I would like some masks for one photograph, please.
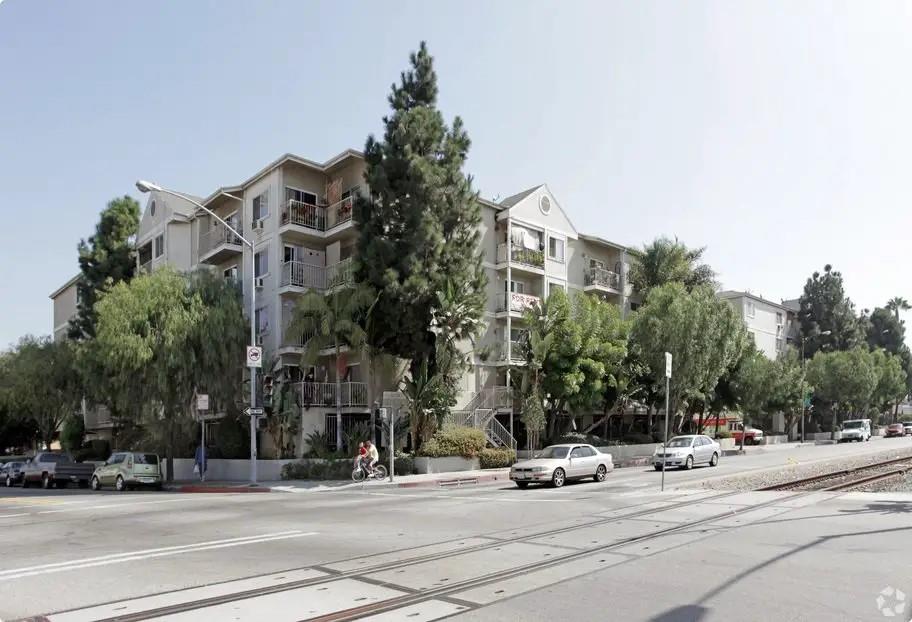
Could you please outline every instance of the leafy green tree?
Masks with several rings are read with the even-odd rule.
[[[367,336],[362,323],[375,299],[373,291],[366,287],[360,286],[350,289],[334,283],[326,294],[311,290],[299,299],[294,309],[289,331],[292,336],[303,336],[306,341],[301,363],[307,366],[314,364],[324,350],[332,349],[336,373],[336,448],[342,448],[341,382],[342,374],[339,368],[342,347],[347,347],[352,351],[358,351],[365,345]]]
[[[523,398],[523,406],[520,419],[526,429],[526,448],[530,450],[538,447],[540,434],[545,430],[547,422],[542,403],[541,387],[542,377],[542,372],[554,344],[554,334],[542,332],[543,328],[539,323],[533,322],[523,339],[521,346],[526,364],[523,370],[521,386]]]
[[[889,300],[886,306],[887,309],[893,312],[896,319],[899,320],[899,311],[907,311],[912,309],[912,305],[904,298],[898,296]]]
[[[230,408],[239,397],[245,339],[245,322],[242,314],[240,293],[233,285],[203,271],[188,277],[166,268],[115,285],[101,297],[96,307],[98,317],[96,338],[89,348],[89,356],[97,367],[105,371],[107,389],[122,412],[126,412],[128,404],[135,413],[141,404],[150,414],[147,422],[164,447],[171,477],[173,473],[173,457],[193,442],[189,432],[194,426],[190,418],[193,398],[197,392],[207,392],[215,405]]]
[[[80,449],[84,440],[85,432],[83,417],[79,414],[71,414],[65,418],[60,433],[60,438],[61,446],[66,450],[71,452]]]
[[[871,396],[871,408],[874,413],[881,414],[893,408],[907,396],[906,374],[903,369],[901,359],[878,347],[869,354],[873,364],[877,371],[878,379]]]
[[[82,389],[80,376],[76,369],[73,343],[65,341],[54,341],[47,337],[39,338],[29,336],[22,338],[7,363],[9,377],[7,398],[12,409],[20,412],[22,417],[34,421],[43,447],[49,448],[65,419],[75,413],[81,403]]]
[[[838,414],[856,412],[866,406],[869,402],[878,382],[878,372],[868,350],[862,347],[857,347],[847,351],[818,352],[807,365],[807,378],[815,390],[815,395],[820,405],[831,413],[831,437],[835,438]]]
[[[355,219],[360,222],[356,271],[357,279],[379,292],[371,318],[370,345],[408,361],[412,382],[425,373],[429,379],[437,375],[439,346],[434,326],[440,315],[440,294],[449,283],[456,283],[459,300],[450,306],[477,323],[484,311],[486,281],[479,244],[480,207],[470,179],[463,172],[470,141],[458,116],[448,128],[437,106],[438,86],[432,58],[423,42],[418,51],[410,56],[411,68],[402,73],[400,85],[393,85],[389,100],[391,114],[384,118],[385,130],[382,141],[370,136],[365,144],[366,180],[372,196],[358,198],[355,207]]]
[[[804,399],[810,389],[807,384],[803,363],[798,352],[795,348],[789,348],[778,357],[773,366],[772,373],[772,380],[766,406],[770,412],[780,412],[784,414],[786,419],[785,430],[790,431],[793,427],[795,418],[800,417],[804,410]]]
[[[887,308],[875,308],[873,312],[868,318],[866,341],[871,349],[882,348],[892,354],[897,355],[906,348],[904,339],[905,331],[903,322]]]
[[[94,236],[80,242],[78,247],[80,271],[80,278],[77,284],[78,298],[77,315],[70,321],[69,334],[72,339],[89,339],[95,336],[97,319],[94,306],[100,294],[119,282],[128,281],[133,277],[136,268],[133,241],[138,231],[140,216],[140,208],[137,201],[127,195],[111,200],[102,212]]]
[[[641,350],[644,362],[651,368],[654,385],[662,385],[663,397],[665,365],[664,352],[672,353],[674,365],[669,397],[671,414],[675,415],[681,411],[693,414],[702,413],[713,394],[720,379],[739,357],[747,342],[747,336],[741,320],[730,304],[717,298],[710,287],[699,287],[689,292],[682,283],[672,283],[651,289],[643,308],[636,314],[631,338]]]
[[[635,290],[645,295],[652,289],[673,282],[681,283],[689,290],[702,286],[715,286],[715,273],[708,265],[701,263],[705,248],[689,248],[676,238],[672,240],[666,237],[659,237],[639,250],[630,250],[634,260],[629,275],[629,280]]]
[[[816,272],[806,282],[803,293],[799,300],[798,320],[800,325],[800,338],[804,344],[804,353],[807,358],[811,358],[820,350],[826,347],[836,350],[849,350],[863,343],[865,336],[854,311],[854,304],[844,294],[842,273],[833,270],[831,265],[826,264],[823,274]]]

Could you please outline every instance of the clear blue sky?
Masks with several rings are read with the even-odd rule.
[[[137,194],[132,182],[142,177],[204,196],[221,184],[236,183],[286,151],[322,160],[348,147],[362,148],[367,133],[379,131],[388,89],[421,39],[426,39],[437,61],[444,114],[462,116],[473,142],[468,166],[484,196],[505,196],[545,181],[580,230],[634,246],[661,234],[676,235],[690,245],[708,245],[707,257],[727,288],[750,289],[769,298],[797,297],[808,275],[829,261],[844,273],[849,294],[862,307],[872,307],[897,294],[912,299],[908,276],[912,126],[912,14],[904,3],[770,2],[342,2],[119,2],[7,0],[0,5],[0,203],[5,241],[0,250],[0,348],[26,333],[48,334],[52,330],[50,292],[77,272],[76,243],[92,233],[98,212],[113,195]]]

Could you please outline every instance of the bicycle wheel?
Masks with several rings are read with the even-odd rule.
[[[362,468],[355,468],[352,473],[352,477],[353,481],[358,482],[362,482],[365,478],[365,474]]]
[[[386,479],[388,476],[388,471],[386,467],[382,465],[377,465],[374,470],[375,472],[375,479]]]

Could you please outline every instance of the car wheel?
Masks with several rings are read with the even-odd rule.
[[[556,488],[562,487],[566,480],[566,476],[564,471],[562,468],[558,468],[553,472],[552,479],[552,485]]]
[[[717,453],[714,452],[710,461],[710,466],[713,467],[717,466],[719,461],[719,457]]]
[[[115,488],[118,492],[122,492],[126,490],[125,482],[122,476],[118,475],[115,481]]]
[[[661,471],[662,469],[662,465],[654,465],[655,470],[657,471]]]
[[[93,476],[91,482],[91,489],[95,491],[100,491],[102,487],[102,486],[98,477],[97,476]]]
[[[607,475],[607,468],[603,465],[599,465],[593,479],[597,482],[605,482]]]
[[[25,475],[23,475],[22,480],[22,488],[27,488],[29,487],[29,483]]]
[[[7,475],[5,479],[5,486],[8,487],[12,487],[12,479],[10,475]]]
[[[515,482],[517,487],[520,489],[525,489],[527,488],[529,483],[527,482],[522,482],[518,481],[516,482]]]
[[[53,487],[53,481],[46,472],[45,474],[42,475],[41,482],[42,488],[49,489]]]
[[[685,463],[682,468],[686,470],[691,470],[693,467],[693,456],[688,456]]]

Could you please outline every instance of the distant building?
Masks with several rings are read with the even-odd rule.
[[[778,303],[765,299],[761,296],[745,291],[724,291],[717,294],[719,298],[728,301],[740,314],[747,330],[758,349],[771,359],[777,358],[784,350],[796,324],[796,311],[785,301]]]
[[[78,282],[81,275],[77,274],[56,290],[49,295],[53,305],[53,336],[55,340],[66,339],[68,332],[70,320],[76,316],[79,303]]]

